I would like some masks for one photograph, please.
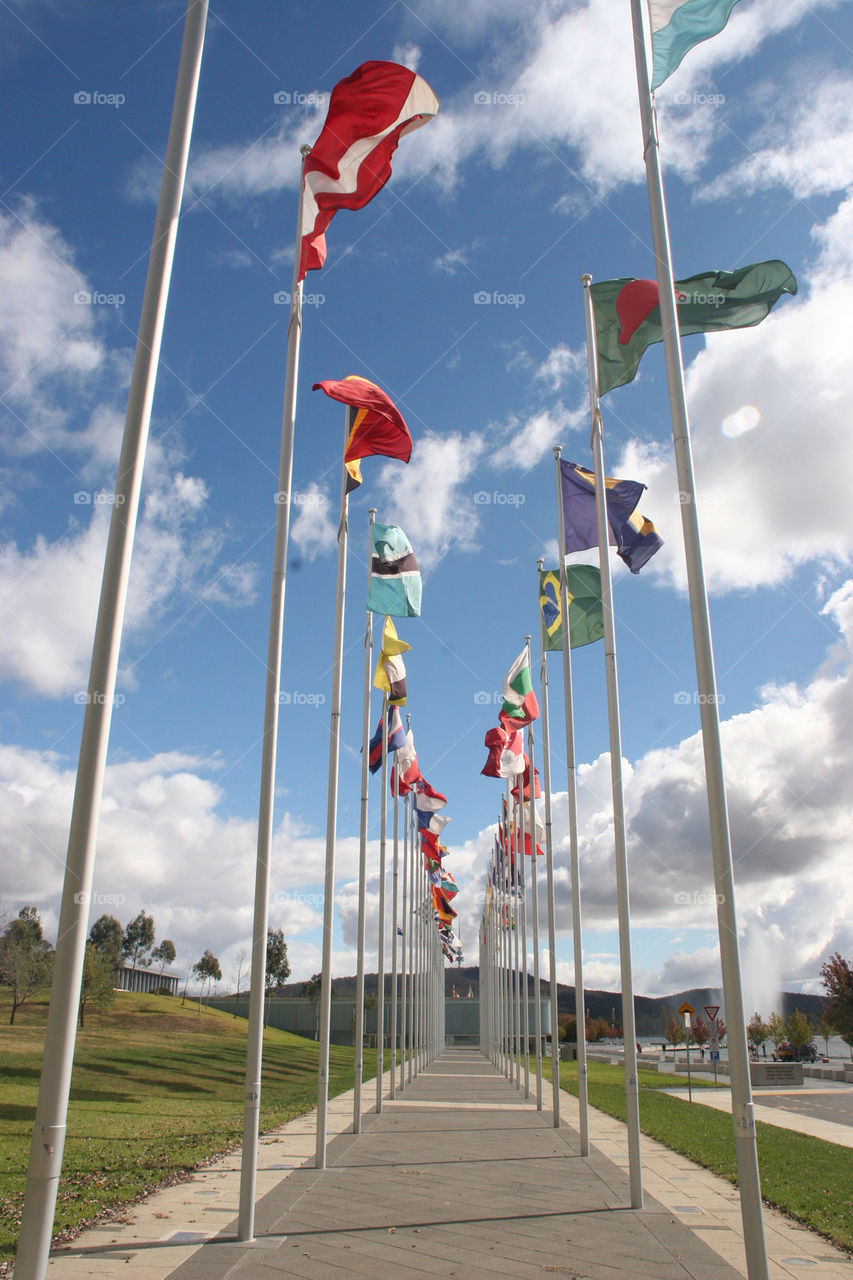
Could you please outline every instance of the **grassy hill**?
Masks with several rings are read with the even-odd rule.
[[[86,1012],[86,1028],[78,1029],[65,1153],[54,1228],[57,1234],[159,1185],[175,1181],[201,1162],[237,1143],[241,1138],[247,1025],[245,1020],[168,997],[118,992],[111,1010]],[[30,1138],[34,1121],[47,1010],[46,999],[19,1009],[14,1026],[7,1026],[10,1008],[6,990],[0,988],[0,1263],[13,1253],[19,1226]],[[264,1036],[261,1129],[270,1129],[316,1105],[318,1047],[314,1041],[269,1028]],[[330,1057],[330,1094],[341,1093],[353,1086],[353,1049],[332,1046]],[[365,1055],[365,1079],[371,1075],[370,1056]]]

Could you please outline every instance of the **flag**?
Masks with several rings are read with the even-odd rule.
[[[367,609],[375,613],[382,613],[397,617],[420,616],[421,608],[422,582],[417,563],[405,533],[397,526],[374,523],[372,527],[372,566],[367,598]]]
[[[663,543],[652,523],[641,516],[633,519],[635,509],[646,486],[639,482],[605,477],[606,511],[610,531],[609,542],[617,547],[617,553],[634,573],[638,572]],[[595,500],[595,481],[593,472],[579,465],[560,459],[560,467],[566,553],[583,550],[598,546]]]
[[[397,750],[394,765],[391,770],[390,785],[392,794],[404,795],[408,793],[416,779],[420,776],[412,734],[410,730],[406,732],[405,743]]]
[[[445,806],[447,802],[446,797],[432,788],[422,774],[415,784],[414,807],[421,813],[433,813]]]
[[[530,800],[530,774],[529,759],[525,753],[523,757],[524,761],[524,769],[521,778],[521,782],[523,790],[523,800]],[[540,775],[538,770],[534,765],[534,798],[540,798],[541,794]],[[511,794],[514,799],[518,801],[519,795],[519,784],[517,781],[515,785],[511,790]]]
[[[677,69],[686,53],[697,44],[719,33],[725,26],[737,0],[648,0],[653,52],[653,66],[651,88],[656,89]]]
[[[405,741],[405,734],[398,706],[394,705],[388,707],[388,729],[387,750],[389,754],[398,750]],[[374,735],[369,744],[369,768],[371,773],[376,773],[381,765],[383,720],[381,716]]]
[[[601,594],[600,570],[590,565],[579,564],[567,566],[570,633],[570,644],[573,649],[600,640],[604,634]],[[539,575],[540,624],[541,644],[543,651],[562,650],[562,627],[559,571],[553,570],[542,570]]]
[[[418,828],[422,830],[426,830],[433,834],[440,835],[443,829],[451,820],[450,818],[437,813],[419,809],[416,803],[416,813]]]
[[[525,810],[525,820],[524,853],[530,857],[532,849],[531,815],[531,810],[535,823],[535,829],[536,852],[537,856],[543,855],[543,849],[541,843],[545,838],[545,830],[533,805],[529,804]]]
[[[434,909],[438,919],[441,924],[450,924],[457,914],[444,894],[442,890],[434,885],[431,885],[431,892]]]
[[[440,844],[436,834],[427,830],[421,830],[420,835],[420,842],[421,850],[427,860],[438,863],[446,850]]]
[[[440,885],[447,899],[450,900],[458,893],[458,887],[454,879],[450,873],[442,869],[440,872]]]
[[[504,680],[502,691],[504,701],[498,717],[507,730],[520,729],[539,717],[539,707],[532,685],[526,647],[521,652],[511,666]]]
[[[396,928],[397,934],[398,936],[402,937],[403,935],[403,930],[402,926],[398,924]]]
[[[797,294],[796,278],[784,262],[771,260],[728,271],[713,271],[699,274],[675,283],[676,309],[679,333],[683,335],[754,326],[763,320],[783,293]],[[622,278],[593,284],[591,290],[595,311],[595,325],[600,395],[634,379],[645,348],[663,339],[657,284],[652,280]]]
[[[513,777],[522,772],[524,767],[523,748],[523,736],[520,729],[507,732],[501,725],[487,731],[483,744],[490,750],[486,764],[480,772],[485,776],[502,778]]]
[[[398,637],[394,625],[390,617],[386,617],[384,624],[381,649],[373,679],[373,687],[381,690],[387,694],[390,706],[404,705],[406,700],[406,671],[401,655],[412,647]]]
[[[328,396],[357,410],[352,416],[350,429],[344,452],[344,464],[347,471],[347,493],[356,488],[362,483],[360,459],[376,455],[395,458],[408,463],[412,450],[412,439],[402,415],[384,391],[375,384],[358,375],[349,375],[339,380],[326,380],[313,384],[313,390],[320,389]]]
[[[364,207],[385,184],[391,173],[390,161],[401,136],[426,123],[439,111],[438,99],[425,81],[411,70],[390,62],[368,61],[332,89],[325,125],[303,164],[303,198],[299,279],[303,279],[306,271],[321,268],[326,258],[325,231],[338,208],[358,209]]]

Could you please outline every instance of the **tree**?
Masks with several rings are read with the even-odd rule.
[[[151,951],[155,937],[153,917],[146,915],[142,908],[135,918],[126,926],[123,934],[121,950],[122,957],[129,960],[131,969],[140,965],[147,967],[151,964],[151,956],[145,954]]]
[[[759,1013],[755,1012],[747,1025],[746,1031],[748,1043],[754,1047],[757,1052],[760,1047],[766,1040],[770,1038],[770,1030],[767,1024],[764,1023]]]
[[[675,1046],[683,1042],[685,1035],[684,1027],[682,1021],[676,1015],[672,1015],[667,1025],[664,1033],[667,1041]]]
[[[821,968],[820,973],[828,999],[828,1011],[833,1024],[846,1043],[852,1043],[848,1036],[853,1037],[853,967],[836,952]]]
[[[36,993],[49,985],[52,971],[52,948],[43,938],[41,920],[35,907],[26,906],[19,911],[17,918],[11,921],[0,937],[0,981],[8,985],[12,992],[12,1004],[9,1024],[13,1025],[17,1010]]]
[[[322,986],[322,973],[315,973],[310,980],[303,981],[302,988],[302,994],[311,1000],[314,1013],[314,1039],[319,1040],[319,1009]]]
[[[286,980],[291,971],[287,953],[287,948],[282,929],[268,930],[267,939],[266,969],[265,982],[267,997],[265,1025],[268,1019],[271,998],[273,990]]]
[[[823,1006],[819,1026],[819,1032],[825,1043],[825,1056],[829,1058],[829,1041],[831,1037],[837,1033],[833,1018],[827,1005]]]
[[[119,959],[122,951],[123,931],[121,924],[115,917],[104,913],[94,923],[89,934],[89,941],[98,952],[108,957],[114,970],[119,966]]]
[[[692,1020],[691,1035],[691,1042],[696,1044],[702,1046],[706,1043],[710,1035],[710,1031],[707,1023],[701,1014],[696,1014]]]
[[[234,1011],[234,1018],[236,1019],[238,1015],[239,1002],[242,974],[247,957],[246,949],[242,949],[239,954],[236,975],[236,995]]]
[[[774,1049],[778,1052],[779,1045],[786,1037],[786,1030],[785,1023],[780,1015],[773,1011],[770,1016],[766,1025],[767,1034],[767,1038],[771,1040],[774,1045]]]
[[[80,1027],[84,1027],[84,1012],[87,1004],[106,1009],[114,1000],[114,975],[115,967],[108,951],[98,950],[91,940],[86,942],[79,1008]]]
[[[813,1029],[806,1015],[795,1008],[793,1013],[788,1017],[785,1023],[786,1038],[794,1051],[795,1058],[799,1056],[798,1051],[812,1043]]]
[[[201,958],[193,967],[193,973],[202,983],[202,992],[199,1002],[199,1015],[200,1013],[206,984],[208,989],[214,980],[218,981],[222,978],[221,970],[218,960],[209,949],[205,950]]]
[[[159,977],[162,978],[166,966],[174,962],[176,955],[176,949],[174,943],[169,939],[165,939],[151,951],[151,960],[156,963],[160,963]]]

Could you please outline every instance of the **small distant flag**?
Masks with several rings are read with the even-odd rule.
[[[521,780],[523,791],[523,800],[530,800],[530,772],[529,759],[525,752],[524,757],[524,768]],[[541,794],[540,778],[538,769],[534,767],[534,798],[540,798]],[[519,799],[519,783],[517,781],[511,792],[512,797],[517,800]]]
[[[308,270],[321,268],[326,258],[325,231],[338,208],[359,209],[365,206],[387,181],[391,173],[391,159],[401,136],[428,122],[439,110],[438,99],[425,81],[408,68],[386,61],[367,61],[333,87],[323,129],[303,163],[303,191],[302,234],[299,276],[300,281]]]
[[[396,928],[397,934],[398,936],[402,937],[403,935],[403,930],[402,926],[398,924]]]
[[[617,547],[617,553],[635,574],[663,544],[652,523],[641,516],[632,519],[635,509],[646,486],[639,482],[605,477],[606,512],[610,531],[609,542]],[[595,476],[588,468],[560,459],[560,467],[566,553],[598,547],[595,499]]]
[[[405,743],[405,732],[398,707],[394,705],[388,707],[388,731],[387,748],[389,755],[399,749]],[[381,766],[382,752],[382,739],[383,721],[381,716],[374,735],[369,744],[369,768],[371,773],[376,773]]]
[[[381,649],[373,679],[373,687],[381,690],[387,694],[390,706],[400,706],[405,704],[407,695],[406,682],[406,670],[401,654],[410,650],[412,646],[398,638],[393,622],[390,617],[386,617],[384,624]]]
[[[392,794],[403,795],[407,794],[420,774],[411,730],[407,730],[404,744],[396,752],[390,778],[390,785]]]
[[[526,726],[539,717],[539,707],[532,685],[526,647],[521,652],[511,666],[504,680],[502,691],[504,700],[499,716],[500,721],[508,731]]]
[[[397,526],[373,523],[371,536],[373,549],[371,573],[366,606],[369,611],[398,617],[421,616],[422,579],[411,546],[403,530]]]
[[[651,88],[656,89],[677,69],[686,53],[697,44],[718,34],[725,26],[737,0],[648,0],[653,52],[653,66]]]
[[[320,389],[328,396],[357,410],[352,417],[350,430],[344,452],[344,463],[347,473],[347,493],[361,485],[360,459],[376,455],[395,458],[408,463],[412,450],[412,439],[402,415],[385,392],[375,384],[358,375],[349,375],[339,380],[326,380],[313,384],[313,390]]]
[[[577,648],[603,638],[604,630],[602,607],[600,570],[590,565],[578,564],[566,566],[567,575],[571,648]],[[545,651],[561,650],[563,641],[559,571],[553,570],[542,570],[539,575],[541,647]]]

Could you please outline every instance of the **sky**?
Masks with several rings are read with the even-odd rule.
[[[368,507],[406,531],[424,574],[423,616],[398,623],[406,642],[411,723],[422,773],[448,797],[447,866],[459,883],[457,932],[472,963],[502,784],[480,775],[506,671],[531,633],[538,686],[537,558],[557,561],[553,446],[591,466],[581,273],[600,279],[654,275],[628,0],[511,4],[504,0],[251,5],[215,0],[211,9],[152,420],[108,758],[90,917],[152,913],[158,939],[174,939],[180,973],[211,948],[230,990],[250,942],[275,499],[300,146],[317,138],[332,86],[366,60],[392,59],[419,71],[442,101],[439,116],[400,142],[389,183],[366,208],[334,217],[325,267],[307,276],[297,413],[269,924],[285,931],[294,980],[319,970],[342,409],[310,385],[354,373],[378,382],[400,407],[415,440],[411,463],[367,458],[362,488],[351,499],[338,821],[334,973],[354,973]],[[853,741],[853,525],[850,520],[853,272],[853,8],[848,0],[741,0],[722,34],[692,51],[656,97],[676,277],[780,257],[800,284],[758,328],[683,340],[696,480],[718,681],[746,1002],[767,1016],[782,989],[820,991],[819,966],[832,952],[853,953],[850,772]],[[55,938],[91,646],[122,429],[185,9],[177,0],[125,6],[10,0],[0,12],[4,136],[0,154],[0,912],[35,904]],[[665,544],[638,576],[613,561],[635,991],[651,995],[720,983],[717,925],[679,505],[661,347],[646,352],[636,381],[602,399],[607,472],[646,484],[642,505]],[[619,966],[603,645],[574,653],[585,985],[618,990]],[[559,980],[573,981],[560,659],[549,657]],[[379,778],[369,795],[368,969],[376,969]]]

